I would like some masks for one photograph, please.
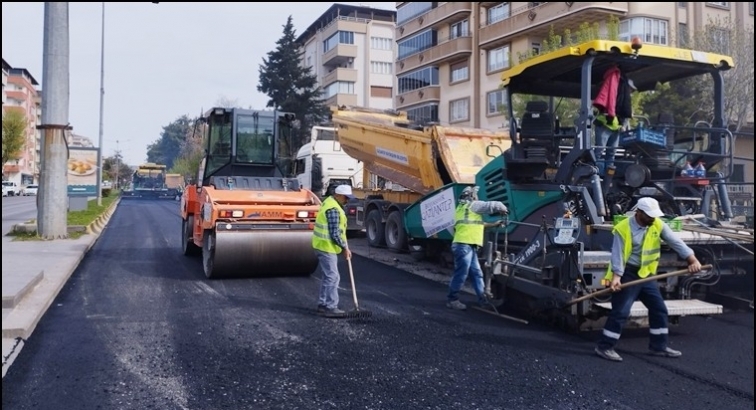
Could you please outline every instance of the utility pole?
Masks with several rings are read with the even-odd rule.
[[[105,37],[105,2],[102,2],[102,13],[101,44],[100,96],[99,111],[99,132],[98,155],[97,190],[97,205],[102,206],[102,186],[103,164],[103,150],[104,110],[104,53],[105,49],[104,45]]]
[[[120,159],[119,140],[116,140],[116,146],[117,144],[116,153],[116,174],[115,179],[116,177],[115,186],[116,190],[118,190],[120,185],[120,168],[121,164]]]
[[[68,203],[67,180],[67,171],[68,149],[66,135],[72,129],[69,125],[69,11],[68,2],[44,2],[43,79],[43,90],[41,122],[42,139],[39,202],[37,213],[37,234],[46,239],[60,239],[68,237],[67,220]]]

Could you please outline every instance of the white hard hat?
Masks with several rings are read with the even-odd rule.
[[[336,194],[343,195],[349,198],[354,198],[351,186],[347,185],[340,185],[335,188],[334,194],[335,193]]]

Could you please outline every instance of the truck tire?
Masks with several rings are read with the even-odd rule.
[[[406,250],[407,246],[407,237],[400,211],[395,211],[390,213],[390,214],[385,225],[385,240],[388,248],[395,252],[402,252]]]
[[[365,230],[369,246],[374,247],[380,247],[385,245],[385,229],[379,209],[373,209],[368,214],[365,223],[366,227]]]
[[[193,215],[189,215],[186,220],[182,220],[182,236],[183,254],[186,256],[198,256],[201,252],[201,248],[196,245],[193,241],[193,231],[194,217]]]

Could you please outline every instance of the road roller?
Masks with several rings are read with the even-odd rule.
[[[203,133],[206,146],[205,155],[200,163],[197,176],[184,190],[180,203],[182,222],[182,244],[184,256],[202,256],[204,274],[208,278],[297,275],[310,275],[317,268],[317,258],[311,245],[315,219],[322,202],[313,192],[301,186],[296,178],[288,178],[282,174],[278,158],[280,141],[289,141],[296,122],[294,114],[271,110],[252,110],[237,108],[214,108],[202,114],[195,125],[195,132]]]

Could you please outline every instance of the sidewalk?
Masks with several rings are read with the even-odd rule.
[[[94,244],[120,202],[120,198],[114,202],[107,211],[87,228],[88,233],[77,239],[65,239],[50,241],[15,241],[9,236],[2,236],[2,267],[2,378],[6,375],[7,371],[23,347],[24,341],[31,336],[38,323],[67,281],[76,269],[84,256]]]

